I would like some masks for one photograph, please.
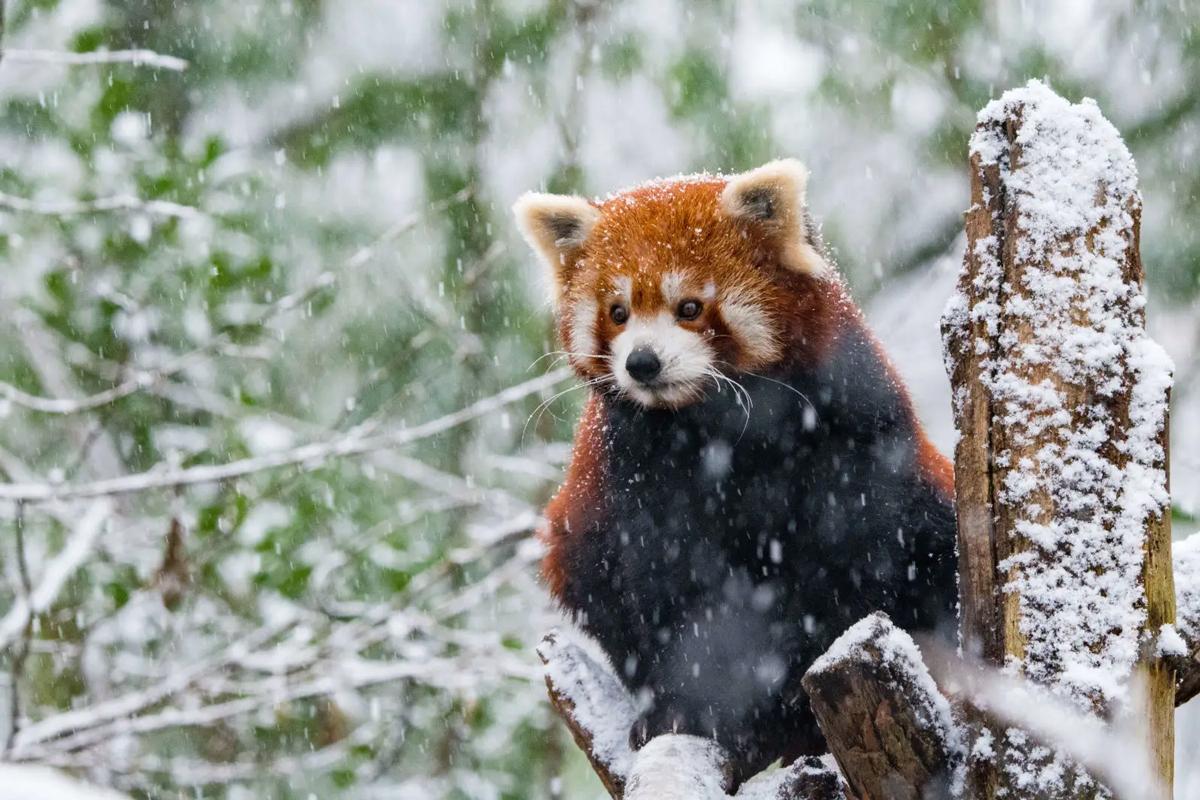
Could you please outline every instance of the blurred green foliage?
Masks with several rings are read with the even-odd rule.
[[[860,296],[883,290],[888,280],[952,250],[966,196],[904,198],[915,175],[944,174],[965,186],[965,155],[976,109],[1004,88],[1046,75],[1067,95],[1093,94],[1126,132],[1156,204],[1143,249],[1152,288],[1188,300],[1200,289],[1200,175],[1194,152],[1200,108],[1199,11],[1178,3],[1115,4],[1094,35],[1162,37],[1122,68],[1163,75],[1157,101],[1126,102],[1130,86],[1156,92],[1140,74],[1100,77],[1033,33],[1015,36],[1028,13],[977,2],[767,2],[760,28],[793,42],[822,66],[795,94],[745,93],[738,68],[757,43],[730,44],[745,8],[726,0],[657,8],[613,0],[413,2],[387,14],[386,2],[179,0],[8,0],[5,47],[86,52],[142,47],[188,60],[184,72],[131,64],[72,66],[11,58],[0,63],[0,192],[49,204],[123,195],[195,208],[197,214],[167,215],[144,207],[101,213],[0,212],[0,379],[31,395],[83,397],[192,353],[188,367],[84,414],[48,415],[8,402],[0,435],[0,467],[7,479],[85,481],[176,465],[216,464],[369,426],[386,431],[432,419],[538,374],[554,344],[536,273],[507,220],[506,206],[524,188],[601,192],[618,188],[607,167],[626,164],[729,171],[751,167],[806,142],[825,171],[813,194],[830,202],[826,234]],[[538,414],[536,397],[403,451],[418,464],[350,459],[260,473],[210,486],[121,498],[101,546],[34,626],[35,649],[19,675],[23,715],[34,721],[142,685],[135,668],[191,663],[264,624],[276,603],[301,609],[332,629],[351,609],[377,603],[431,614],[437,599],[473,586],[522,547],[514,538],[465,560],[460,555],[504,521],[486,501],[461,499],[481,487],[539,506],[553,488],[580,393]],[[76,767],[142,797],[526,797],[599,796],[600,789],[545,706],[538,681],[499,674],[465,686],[411,679],[282,702],[206,725],[161,729]],[[530,563],[482,603],[448,619],[437,646],[405,634],[372,643],[363,654],[389,664],[428,647],[432,656],[471,655],[467,634],[534,666],[531,646],[550,617]],[[837,199],[838,176],[862,172],[847,142],[890,143],[907,161],[870,193],[896,199],[864,218],[859,196]],[[67,540],[81,508],[25,508],[29,561],[43,565]],[[178,607],[160,603],[170,520],[183,521],[187,582]],[[916,130],[900,124],[899,90],[914,84],[934,98]],[[227,780],[209,780],[178,767],[256,766]],[[648,133],[614,156],[599,145],[640,124]],[[11,578],[16,527],[8,520],[0,537]],[[250,690],[230,685],[205,697],[232,701]],[[342,742],[338,758],[302,760]],[[280,299],[299,291],[304,301],[280,311]],[[589,113],[591,95],[619,98]],[[18,596],[15,580],[2,591],[4,607]],[[392,51],[375,29],[391,25]]]

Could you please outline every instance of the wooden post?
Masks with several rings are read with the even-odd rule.
[[[966,653],[996,667],[1008,667],[1100,717],[1121,714],[1144,722],[1146,753],[1161,797],[1169,796],[1172,779],[1174,675],[1160,654],[1160,633],[1175,621],[1166,466],[1169,361],[1145,334],[1143,280],[1138,244],[1141,205],[1132,158],[1117,133],[1090,100],[1073,106],[1036,81],[1008,93],[982,111],[971,144],[971,207],[966,215],[967,249],[956,295],[942,323],[959,440],[955,451],[963,645]],[[995,756],[971,761],[968,778],[977,797],[1091,797],[1102,791],[1067,767],[1046,772],[1050,758],[1000,727],[985,732]]]

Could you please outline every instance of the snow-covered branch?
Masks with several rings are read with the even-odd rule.
[[[70,66],[81,66],[115,64],[127,64],[179,72],[186,70],[189,65],[187,60],[174,56],[162,54],[146,49],[76,52],[40,49],[5,49],[3,55],[5,61]]]
[[[74,200],[39,201],[0,192],[0,210],[46,216],[74,216],[88,214],[115,212],[138,212],[151,215],[183,219],[203,218],[205,214],[194,207],[169,201],[157,200],[147,200],[131,195],[115,195],[86,200]]]
[[[232,343],[232,334],[226,332],[217,335],[193,350],[169,359],[157,366],[135,370],[132,376],[107,389],[87,396],[75,398],[44,397],[26,392],[11,384],[0,381],[0,398],[26,409],[45,414],[70,415],[96,410],[141,391],[149,389],[187,369],[211,354]],[[343,272],[361,267],[372,259],[383,246],[415,228],[422,221],[471,196],[472,189],[468,187],[444,200],[404,216],[370,242],[356,249],[346,258],[337,272],[323,271],[296,290],[271,303],[246,324],[263,325],[278,317],[304,305],[316,295],[334,286]],[[18,210],[54,208],[0,193],[0,209],[5,203],[16,204]]]
[[[0,622],[0,651],[5,650],[27,625],[33,616],[45,612],[57,598],[67,580],[79,569],[90,555],[111,511],[111,502],[101,499],[93,502],[78,521],[72,534],[59,554],[47,563],[40,579],[27,598],[19,596]]]
[[[121,477],[78,484],[22,483],[0,485],[0,500],[35,503],[58,500],[75,500],[118,495],[224,481],[283,467],[296,467],[307,470],[319,468],[332,459],[355,456],[380,450],[400,447],[440,434],[532,395],[545,391],[569,377],[572,371],[562,368],[521,383],[471,404],[459,410],[427,422],[391,432],[374,434],[363,428],[358,428],[336,438],[221,464],[181,468],[169,467]]]
[[[963,758],[963,731],[948,702],[935,685],[913,640],[881,612],[868,616],[847,630],[805,674],[803,684],[829,747],[855,797],[949,797],[954,775]]]
[[[84,397],[72,398],[43,397],[25,392],[11,384],[0,381],[0,397],[23,408],[45,414],[70,415],[95,410],[153,386],[187,369],[232,342],[232,335],[227,331],[213,337],[195,349],[172,358],[155,367],[136,370],[132,376],[108,389]],[[264,325],[279,316],[302,306],[316,295],[335,284],[336,276],[330,272],[323,272],[297,290],[282,297],[272,303],[247,323],[257,325]]]

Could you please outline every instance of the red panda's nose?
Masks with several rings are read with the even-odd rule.
[[[648,383],[654,380],[661,371],[661,363],[655,352],[648,347],[640,347],[633,350],[627,358],[625,366],[630,376],[640,383]]]

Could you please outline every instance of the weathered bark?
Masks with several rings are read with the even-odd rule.
[[[628,745],[628,735],[635,717],[633,700],[609,669],[555,631],[545,636],[537,651],[546,668],[545,677],[552,706],[561,717],[613,800],[669,800],[676,797],[691,800],[730,800],[726,790],[730,780],[727,755],[712,741],[693,736],[672,734],[656,737],[635,754]],[[843,800],[839,777],[815,759],[799,761],[785,768],[764,773],[745,783],[734,797],[738,800]]]
[[[967,248],[956,297],[943,322],[958,438],[955,461],[960,563],[961,627],[965,653],[995,667],[1017,664],[1028,678],[1055,686],[1082,708],[1104,716],[1112,710],[1105,685],[1078,681],[1066,645],[1102,672],[1106,655],[1133,638],[1143,654],[1136,666],[1113,660],[1112,670],[1129,685],[1139,678],[1146,689],[1129,712],[1146,723],[1148,751],[1165,795],[1172,782],[1174,681],[1171,667],[1158,654],[1158,632],[1174,620],[1169,507],[1166,502],[1166,388],[1154,382],[1162,373],[1145,333],[1138,240],[1141,208],[1132,161],[1116,133],[1091,105],[1071,106],[1040,85],[1030,85],[985,108],[971,146],[971,206],[966,216]],[[980,797],[1013,796],[1013,764],[1024,756],[1007,748],[1003,730],[994,730],[997,758],[976,760],[971,769],[972,788]],[[1049,796],[1084,797],[1101,790],[1080,781],[1081,788],[1044,789]],[[1110,612],[1113,618],[1141,620],[1138,630],[1089,624]],[[1123,481],[1134,469],[1147,476],[1148,488],[1137,497]],[[1082,620],[1079,630],[1057,638],[1051,634],[1069,618]],[[1111,601],[1096,588],[1101,580],[1118,582]],[[1140,569],[1118,570],[1140,546]],[[1135,527],[1140,545],[1120,537]],[[1088,546],[1098,557],[1092,567],[1086,559]],[[1150,496],[1145,513],[1136,503]]]
[[[912,640],[883,614],[873,614],[849,629],[807,673],[802,681],[828,744],[853,794],[860,800],[915,800],[948,796],[951,772],[959,757],[954,740],[956,726],[947,700],[939,694]]]

